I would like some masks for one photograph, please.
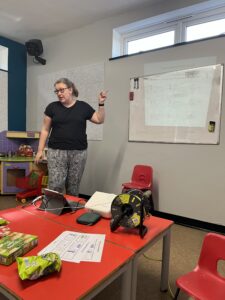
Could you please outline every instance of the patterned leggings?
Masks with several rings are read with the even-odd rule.
[[[82,176],[85,166],[87,158],[87,150],[65,150],[53,149],[49,148],[47,153],[48,169],[48,177],[49,175],[48,184],[48,188],[62,193],[66,192],[66,194],[71,195],[78,196],[79,192],[79,187]]]

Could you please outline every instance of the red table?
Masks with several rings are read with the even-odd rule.
[[[138,258],[158,241],[158,240],[163,239],[162,256],[161,281],[160,286],[161,291],[165,291],[168,289],[169,269],[170,245],[171,226],[173,225],[173,221],[152,216],[144,219],[144,224],[148,229],[147,234],[141,240],[137,229],[127,229],[120,227],[114,232],[111,232],[110,227],[110,220],[102,218],[98,223],[93,226],[89,226],[78,224],[75,219],[82,214],[85,210],[79,210],[75,213],[71,214],[69,213],[58,216],[46,211],[39,211],[33,206],[24,207],[27,211],[36,215],[40,218],[46,218],[54,222],[62,224],[66,228],[70,228],[80,232],[106,234],[106,240],[122,247],[125,249],[131,250],[134,254],[132,261],[132,292],[131,290],[132,299],[135,299],[136,295],[137,269],[137,264]],[[76,201],[82,199],[71,196],[67,196],[68,199]]]
[[[131,270],[132,266],[131,260],[133,256],[132,251],[109,242],[105,241],[101,263],[94,263],[82,262],[78,264],[63,261],[60,273],[54,273],[48,276],[32,281],[27,280],[23,281],[19,279],[16,262],[8,266],[0,265],[0,283],[7,287],[11,291],[20,297],[24,300],[47,300],[51,299],[58,300],[67,299],[65,300],[84,299],[91,299],[106,286],[119,276],[123,274],[123,284],[122,299],[130,299]],[[65,226],[57,222],[53,222],[46,218],[42,218],[20,208],[5,210],[0,212],[0,216],[11,222],[9,226],[12,231],[34,234],[38,236],[38,246],[27,253],[26,256],[35,255],[65,230]]]

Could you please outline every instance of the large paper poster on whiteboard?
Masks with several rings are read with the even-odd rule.
[[[131,78],[130,83],[130,108],[129,131],[129,141],[157,142],[174,143],[190,143],[213,144],[219,143],[221,104],[222,91],[223,69],[223,65],[211,65],[202,67],[183,70],[135,78]]]

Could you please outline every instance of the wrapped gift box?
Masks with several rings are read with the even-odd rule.
[[[0,264],[8,265],[15,261],[16,257],[24,255],[26,253],[33,248],[38,244],[38,237],[33,235],[16,232],[11,232],[10,234],[0,239]]]

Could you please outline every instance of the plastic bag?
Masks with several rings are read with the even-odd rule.
[[[58,254],[54,253],[49,253],[38,256],[20,257],[16,259],[18,267],[18,271],[19,275],[22,280],[28,279],[30,280],[34,280],[42,276],[45,276],[53,272],[57,271],[59,272],[61,268],[61,260]]]
[[[8,224],[9,222],[3,218],[0,217],[0,226],[3,226]]]

